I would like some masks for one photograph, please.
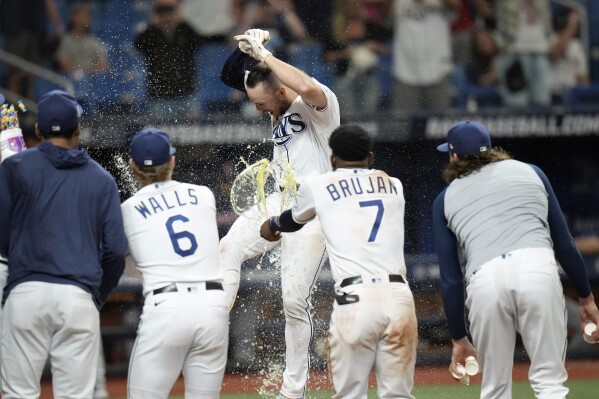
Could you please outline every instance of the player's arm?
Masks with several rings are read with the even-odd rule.
[[[327,100],[325,94],[322,89],[313,79],[303,72],[289,64],[285,63],[274,56],[265,48],[261,40],[254,35],[246,34],[235,36],[235,39],[239,41],[241,50],[256,60],[264,63],[283,84],[298,93],[304,101],[319,109],[323,109],[327,107]]]
[[[582,257],[576,247],[574,240],[570,234],[561,209],[551,185],[547,177],[541,169],[534,165],[531,165],[538,175],[543,183],[548,196],[548,223],[556,257],[565,272],[571,281],[579,297],[584,298],[588,297],[591,292],[585,265]]]
[[[102,237],[102,270],[103,268],[102,281],[100,287],[100,298],[103,304],[110,293],[116,286],[124,270],[125,264],[125,257],[127,253],[128,245],[126,236],[124,231],[123,220],[120,204],[120,200],[116,183],[111,179],[108,188],[109,193],[106,197],[105,211],[104,215]]]
[[[309,185],[305,182],[298,191],[296,203],[293,209],[286,210],[278,216],[274,216],[264,222],[260,229],[260,233],[263,238],[269,241],[278,241],[281,237],[280,232],[293,232],[297,231],[316,216],[316,212],[314,204],[314,198]]]
[[[437,251],[440,273],[440,280],[444,309],[450,327],[452,339],[457,342],[466,336],[464,288],[464,281],[459,259],[458,254],[458,246],[456,237],[448,227],[444,211],[444,204],[445,190],[438,195],[434,202],[433,209],[433,233]]]
[[[272,54],[265,58],[264,63],[284,85],[290,88],[299,94],[303,100],[320,110],[327,107],[327,99],[322,89],[313,79],[303,72],[289,64],[282,61],[272,55]]]
[[[560,206],[550,183],[547,177],[541,169],[534,165],[531,165],[541,179],[548,194],[548,221],[551,237],[553,242],[555,255],[561,266],[573,285],[579,298],[579,313],[581,321],[581,329],[584,329],[585,321],[592,321],[599,326],[599,311],[595,303],[594,297],[591,290],[585,265],[583,260],[568,229]]]
[[[7,168],[5,165],[0,168],[0,254],[6,256],[8,255],[9,237],[9,232],[11,221],[12,206],[11,203],[11,191],[7,174]]]

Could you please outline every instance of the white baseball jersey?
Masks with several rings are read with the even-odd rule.
[[[393,68],[394,76],[404,82],[411,85],[430,85],[435,84],[448,75],[452,68],[450,23],[453,16],[442,0],[417,1],[413,0],[394,0],[394,30],[395,34],[393,42]]]
[[[131,253],[143,278],[143,290],[144,296],[150,291],[177,282],[220,281],[219,258],[219,239],[217,229],[215,199],[211,190],[206,187],[172,181],[150,184],[144,187],[122,204],[125,231],[128,238]],[[165,244],[173,251],[164,251]]]
[[[333,130],[340,125],[340,114],[338,101],[334,93],[327,87],[314,80],[324,92],[328,104],[323,110],[318,110],[298,96],[285,113],[277,119],[272,118],[274,148],[273,161],[282,160],[286,161],[291,165],[297,183],[301,184],[306,177],[323,174],[331,170],[330,159],[331,152],[328,144],[328,140]]]
[[[327,245],[334,280],[338,283],[345,277],[367,274],[371,275],[406,274],[404,255],[404,213],[405,203],[402,184],[397,178],[391,177],[382,171],[365,169],[337,169],[336,171],[306,180],[299,189],[296,205],[292,211],[293,218],[298,223],[306,223],[317,215],[320,219]]]
[[[375,366],[380,397],[412,398],[413,381],[417,338],[417,324],[413,297],[408,284],[391,280],[390,275],[405,275],[406,270],[403,251],[404,245],[404,216],[405,202],[401,182],[382,171],[363,169],[337,169],[336,171],[308,179],[300,187],[296,206],[291,213],[296,223],[305,223],[317,215],[320,220],[331,262],[331,268],[337,287],[329,331],[328,350],[329,368],[335,392],[333,398],[361,398],[367,396],[368,375]],[[362,275],[360,282],[341,286],[342,279]],[[344,303],[340,298],[348,298]]]

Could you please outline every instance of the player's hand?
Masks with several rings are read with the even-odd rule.
[[[233,38],[239,42],[239,49],[246,54],[250,56],[258,61],[263,62],[269,54],[271,56],[271,52],[266,49],[262,43],[252,36],[248,35],[238,35]]]
[[[463,366],[466,364],[466,357],[472,356],[476,359],[478,356],[476,350],[470,342],[467,337],[464,337],[459,340],[452,340],[453,345],[452,352],[451,362],[449,368],[449,370],[453,377],[455,375],[460,375],[457,369],[457,365],[459,364]],[[459,381],[459,378],[453,378]]]
[[[245,35],[253,37],[257,40],[264,45],[266,45],[270,39],[270,36],[269,31],[260,29],[249,29],[243,34]]]
[[[593,322],[599,326],[599,311],[597,306],[595,302],[593,293],[586,298],[579,298],[579,314],[581,322],[581,331],[583,331],[587,321],[588,322]],[[599,343],[599,328],[590,336],[593,338]]]
[[[278,230],[273,232],[270,228],[269,220],[267,219],[268,220],[264,221],[260,228],[260,233],[261,237],[268,241],[272,242],[277,241],[281,239],[281,234]]]

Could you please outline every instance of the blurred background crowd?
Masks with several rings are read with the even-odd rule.
[[[201,118],[207,114],[223,112],[252,112],[240,94],[232,92],[218,80],[220,68],[233,47],[232,36],[252,27],[270,30],[272,40],[268,46],[273,53],[310,74],[337,92],[344,115],[388,113],[438,112],[450,107],[475,111],[480,108],[574,105],[596,102],[599,98],[599,3],[591,0],[221,0],[106,0],[84,1],[54,0],[0,1],[0,87],[9,95],[25,97],[34,101],[44,92],[69,83],[88,115],[112,113],[141,113],[168,118]]]

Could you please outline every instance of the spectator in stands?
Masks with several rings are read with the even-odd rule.
[[[242,0],[183,0],[182,5],[182,10],[186,20],[198,33],[207,42],[226,43],[233,29],[237,25],[241,11],[241,4]]]
[[[328,43],[330,41],[331,31],[331,21],[333,9],[333,0],[293,0],[294,7],[300,19],[304,24],[311,39],[324,43]]]
[[[307,30],[304,24],[297,14],[292,0],[246,0],[242,13],[242,18],[238,29],[240,33],[252,28],[256,28],[270,31],[270,39],[268,46],[275,56],[280,58],[287,59],[288,46],[294,42],[299,42],[307,39]]]
[[[197,67],[196,52],[203,42],[202,38],[198,34],[189,24],[182,19],[178,0],[154,0],[151,12],[150,25],[135,38],[134,43],[135,47],[145,56],[149,94],[148,113],[156,117],[175,118],[198,116],[198,104],[196,98],[196,84],[195,80]]]
[[[90,25],[92,21],[92,11],[90,2],[75,2],[71,7],[68,26],[67,27],[67,34],[63,37],[56,56],[61,70],[77,81],[84,79],[89,74],[97,72],[103,72],[108,70],[108,61],[106,49],[100,40],[91,33]]]
[[[55,44],[64,33],[64,27],[54,0],[21,0],[17,1],[0,1],[0,32],[5,38],[5,50],[29,62],[39,65],[46,66],[51,54],[56,48]],[[35,100],[34,85],[34,77],[15,67],[11,67],[8,72],[7,83],[7,90]],[[52,24],[53,31],[48,33],[46,27],[48,16]]]
[[[585,86],[589,84],[589,70],[588,60],[582,42],[577,36],[579,28],[579,15],[576,11],[571,11],[567,14],[559,14],[554,17],[554,33],[551,39],[551,46],[549,50],[549,56],[551,61],[550,76],[551,91],[553,98],[561,98],[562,90],[578,86]]]
[[[427,109],[433,111],[441,111],[449,107],[452,95],[452,89],[450,79],[450,73],[453,67],[451,51],[450,24],[452,17],[452,10],[458,12],[460,4],[458,0],[395,0],[394,7],[393,72],[395,77],[393,107],[395,112],[412,112],[418,109]]]
[[[544,106],[550,104],[550,91],[549,80],[550,68],[548,55],[551,30],[551,18],[549,0],[503,0],[494,2],[494,9],[496,24],[496,39],[499,51],[497,63],[500,85],[500,94],[505,105],[513,107],[523,107],[531,105]]]
[[[476,27],[473,32],[471,49],[472,53],[469,61],[466,66],[466,71],[468,83],[475,85],[487,86],[494,85],[498,82],[496,67],[496,61],[497,49],[492,35],[490,31],[483,27]]]
[[[474,4],[471,0],[459,0],[459,10],[451,25],[452,51],[453,61],[458,64],[465,64],[469,62],[473,49],[472,45],[473,41],[472,37],[475,26],[475,16],[476,16]]]
[[[335,4],[335,8],[333,20],[333,40],[325,54],[325,60],[335,62],[335,74],[334,91],[338,98],[342,115],[352,115],[358,113],[373,113],[377,111],[380,98],[380,86],[378,73],[379,55],[385,54],[388,50],[382,38],[377,37],[373,24],[369,24],[359,2],[343,0],[338,0]]]

